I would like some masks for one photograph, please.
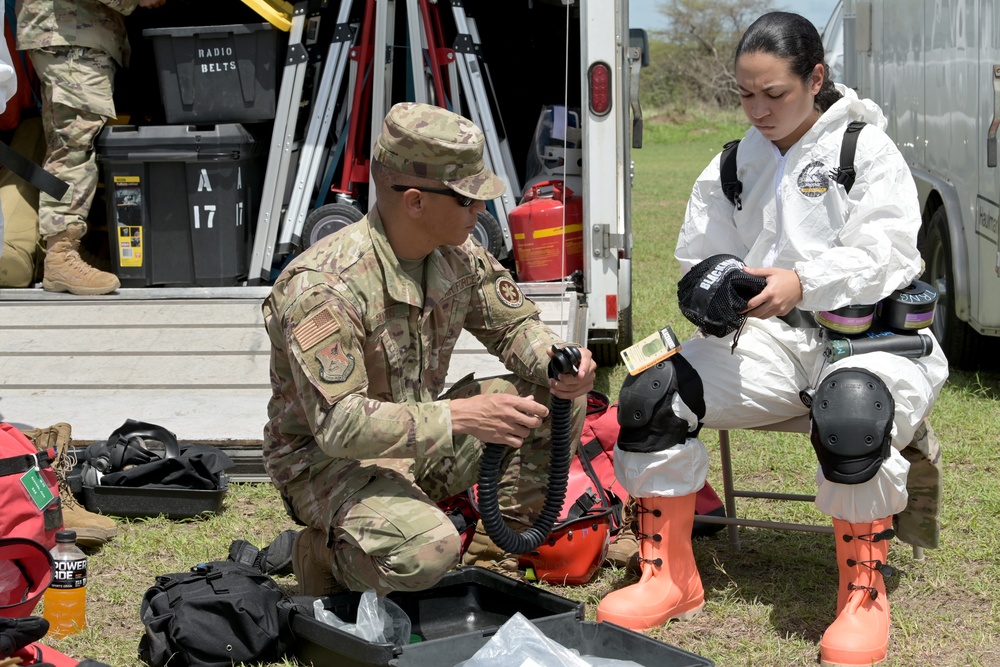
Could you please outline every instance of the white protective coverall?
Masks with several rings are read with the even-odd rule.
[[[748,267],[775,267],[795,270],[802,284],[801,310],[819,312],[854,304],[872,304],[908,285],[921,274],[921,260],[916,244],[921,217],[914,183],[905,161],[885,132],[886,121],[877,105],[838,85],[843,98],[830,107],[801,139],[784,154],[752,127],[738,146],[737,175],[744,185],[740,211],[722,193],[719,156],[706,167],[694,186],[675,252],[684,272],[714,254],[729,253],[743,258]],[[802,388],[819,386],[820,380],[836,368],[864,367],[880,377],[893,395],[895,407],[891,454],[873,479],[853,486],[827,481],[817,465],[817,507],[822,513],[853,523],[865,523],[895,515],[906,507],[908,462],[897,452],[909,444],[918,425],[930,411],[948,374],[947,360],[935,341],[933,354],[916,360],[882,352],[851,356],[825,366],[821,329],[792,328],[776,317],[765,320],[749,318],[731,355],[733,333],[724,338],[698,336],[682,344],[682,353],[704,381],[706,411],[704,426],[716,429],[746,428],[776,423],[809,412],[798,396]],[[640,453],[615,450],[616,475],[633,497],[683,496],[698,491],[707,479],[708,457],[702,441],[690,436],[686,442],[660,452]],[[849,194],[828,175],[840,162],[840,149],[847,123],[860,119],[869,124],[860,132],[855,161],[857,179]],[[695,429],[697,418],[675,393],[671,407]]]

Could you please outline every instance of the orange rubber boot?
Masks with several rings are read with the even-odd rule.
[[[661,626],[670,620],[687,620],[698,614],[704,606],[704,591],[695,561],[692,546],[692,534],[696,493],[680,497],[661,497],[637,499],[639,550],[641,577],[637,583],[609,594],[599,603],[596,616],[597,621],[608,621],[633,630],[646,630]]]
[[[886,562],[890,539],[894,536],[891,517],[868,524],[853,524],[834,518],[837,559],[840,577],[840,589],[838,593],[838,616],[823,635],[820,643],[822,667],[855,667],[873,665],[886,660],[890,622],[890,614],[884,581],[884,576],[891,576],[894,571]]]

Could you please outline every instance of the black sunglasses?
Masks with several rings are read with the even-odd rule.
[[[450,189],[438,188],[426,188],[414,186],[394,184],[391,189],[398,192],[404,192],[411,189],[417,190],[421,192],[445,195],[451,196],[455,198],[460,206],[464,208],[470,206],[476,199],[459,193]]]

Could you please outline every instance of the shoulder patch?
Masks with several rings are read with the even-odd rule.
[[[510,278],[506,276],[501,276],[496,279],[494,285],[497,296],[502,304],[512,309],[519,308],[524,302],[524,296],[515,282]]]
[[[325,381],[331,383],[340,383],[346,381],[350,376],[355,366],[355,359],[353,355],[345,352],[339,341],[318,350],[314,355],[320,364],[319,375]]]
[[[296,325],[293,331],[293,335],[302,350],[307,350],[315,346],[329,336],[338,331],[340,327],[333,314],[329,304],[308,316],[302,321]]]

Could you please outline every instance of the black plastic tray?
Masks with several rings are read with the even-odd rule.
[[[89,511],[124,518],[147,518],[163,515],[171,519],[189,519],[205,513],[215,513],[220,510],[228,490],[228,478],[224,473],[220,474],[219,488],[214,490],[202,490],[166,487],[84,486],[81,476],[87,449],[77,447],[70,450],[78,462],[67,478],[70,490],[78,501]]]
[[[559,616],[532,621],[543,634],[566,648],[577,650],[581,656],[630,660],[644,667],[712,667],[715,663],[708,659],[651,638],[643,634],[609,623],[600,623]],[[493,632],[455,637],[451,639],[407,645],[396,662],[388,663],[396,667],[449,667],[469,659],[491,639]]]
[[[397,661],[418,646],[432,662],[420,663],[439,667],[445,663],[433,662],[436,644],[446,647],[466,636],[471,643],[491,635],[517,611],[533,622],[541,619],[562,618],[574,623],[582,618],[585,605],[479,567],[464,567],[446,575],[434,588],[418,592],[389,594],[389,598],[401,607],[411,621],[413,634],[419,636],[423,641],[399,648],[386,644],[371,643],[303,614],[293,617],[292,628],[295,635],[294,649],[297,658],[305,664],[362,667],[405,664]],[[324,606],[346,622],[355,623],[360,594],[353,593],[324,598]]]
[[[220,478],[220,488],[215,490],[197,490],[161,487],[82,486],[77,498],[87,510],[111,516],[134,518],[156,517],[162,514],[171,519],[181,519],[192,518],[204,513],[215,513],[220,509],[228,489],[228,480],[223,474]]]

